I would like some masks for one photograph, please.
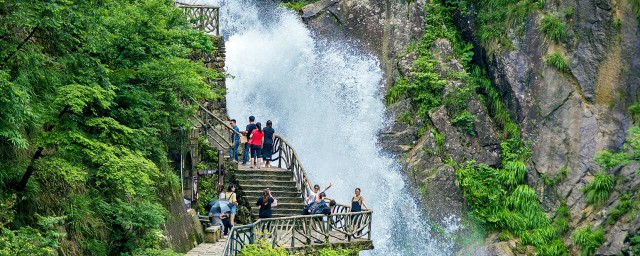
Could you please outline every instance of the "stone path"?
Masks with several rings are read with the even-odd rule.
[[[186,254],[184,255],[187,256],[217,256],[222,255],[225,245],[226,241],[226,237],[222,237],[218,242],[214,243],[203,243],[194,248]]]

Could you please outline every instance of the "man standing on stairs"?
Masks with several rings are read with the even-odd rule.
[[[243,154],[243,161],[242,165],[246,165],[247,161],[249,157],[249,144],[248,142],[250,138],[250,136],[253,130],[256,129],[256,125],[254,124],[255,120],[255,117],[253,116],[249,116],[249,123],[246,127],[246,129],[243,133],[247,138],[247,143],[245,143]]]
[[[230,124],[235,132],[231,132],[230,134],[230,138],[233,145],[230,154],[230,160],[237,163],[238,161],[238,150],[240,141],[240,137],[236,132],[240,133],[239,129],[236,124],[236,120],[231,118],[230,123]]]

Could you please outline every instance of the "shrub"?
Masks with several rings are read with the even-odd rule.
[[[578,229],[574,232],[573,231],[572,237],[574,244],[578,246],[581,250],[581,255],[585,256],[594,254],[598,247],[600,247],[604,241],[604,230],[600,227],[593,231],[590,225],[582,228]]]
[[[554,42],[558,43],[563,40],[564,40],[565,36],[565,25],[560,19],[560,18],[554,15],[545,15],[542,19],[539,26],[539,30],[545,35],[547,39],[553,40]]]
[[[600,171],[595,177],[592,183],[589,184],[583,188],[583,193],[586,195],[588,204],[601,204],[605,202],[608,198],[611,190],[614,186],[614,181],[612,175],[606,174]]]
[[[569,64],[568,66],[567,62],[564,57],[560,52],[556,51],[551,54],[546,56],[544,60],[544,61],[547,65],[555,68],[559,71],[565,73],[569,73],[570,71]]]
[[[273,248],[270,242],[263,240],[256,240],[255,244],[248,244],[243,248],[240,251],[238,255],[241,256],[284,256],[288,255],[286,251],[283,247],[279,247]]]

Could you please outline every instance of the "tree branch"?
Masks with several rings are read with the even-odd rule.
[[[15,187],[16,192],[17,191],[23,191],[26,187],[28,181],[33,174],[35,170],[34,163],[35,165],[35,161],[42,157],[42,153],[44,149],[44,147],[38,147],[38,148],[31,160],[31,161],[20,181]],[[57,118],[59,119],[68,111],[69,107],[70,106],[65,106],[65,108],[58,114]],[[45,130],[45,132],[50,132],[54,127],[54,125],[49,125]]]
[[[23,40],[18,46],[14,52],[13,52],[8,56],[4,59],[3,63],[7,63],[9,59],[10,59],[17,54],[20,50],[31,38],[35,33],[39,26],[40,25],[36,25],[33,29],[29,34],[26,39]]]

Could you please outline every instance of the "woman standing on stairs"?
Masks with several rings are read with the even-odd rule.
[[[231,209],[230,216],[231,226],[235,225],[235,221],[234,223],[236,212],[237,214],[237,205],[238,205],[236,193],[235,194],[236,189],[235,185],[232,183],[230,183],[226,192],[220,194],[219,199],[223,199],[228,201],[232,203],[233,205]]]
[[[259,218],[272,218],[272,210],[271,206],[274,201],[274,199],[271,194],[271,192],[268,188],[263,190],[263,196],[257,199],[256,206],[260,207],[259,208]]]
[[[270,166],[271,159],[273,154],[273,143],[275,139],[275,131],[272,127],[272,122],[273,121],[269,120],[266,122],[266,126],[263,130],[264,134],[264,140],[262,151],[263,160],[265,161],[265,168],[269,168]]]
[[[256,125],[256,129],[252,131],[250,139],[248,143],[251,145],[251,151],[252,163],[253,165],[249,168],[255,168],[260,169],[262,157],[261,154],[262,146],[264,142],[264,134],[261,127],[261,123],[257,121]]]

